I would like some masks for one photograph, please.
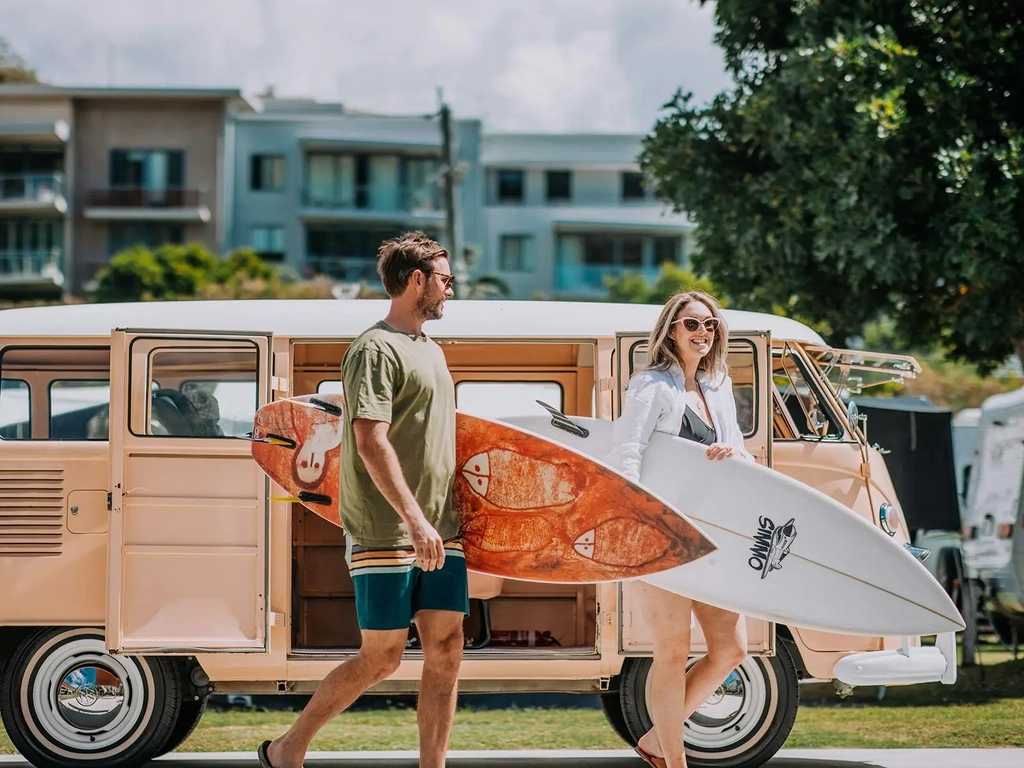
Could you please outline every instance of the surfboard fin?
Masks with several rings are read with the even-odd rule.
[[[547,410],[552,416],[552,425],[558,428],[580,437],[585,438],[589,436],[589,430],[573,422],[556,408],[537,399],[536,402]]]
[[[342,409],[338,406],[328,402],[315,398],[310,398],[309,403],[333,415],[341,417],[342,413]]]
[[[272,501],[281,501],[307,503],[305,502],[320,504],[327,506],[331,505],[331,498],[326,495],[302,491],[296,496],[292,496],[268,497]]]
[[[258,442],[282,446],[286,447],[290,449],[295,449],[297,444],[294,440],[271,433],[261,437],[255,437],[253,432],[247,432],[244,436],[240,436],[236,439],[243,439],[252,442]]]

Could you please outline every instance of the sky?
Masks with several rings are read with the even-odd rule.
[[[487,131],[647,132],[677,88],[692,91],[700,103],[729,86],[720,49],[714,43],[713,7],[694,0],[309,0],[0,0],[0,33],[46,82],[67,86],[132,86],[231,87],[253,96],[272,84],[276,94],[339,102],[363,110],[419,114],[437,110],[439,85],[455,116],[483,119]]]

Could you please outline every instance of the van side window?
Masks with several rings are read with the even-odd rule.
[[[258,393],[257,380],[258,370],[257,351],[254,345],[241,343],[233,347],[161,347],[153,350],[149,356],[147,384],[149,388],[149,418],[146,422],[146,434],[154,436],[202,437],[240,437],[251,431],[257,405]],[[139,401],[133,392],[133,405]]]
[[[545,413],[536,401],[540,400],[552,406],[560,411],[564,410],[564,397],[562,387],[558,382],[526,381],[509,382],[497,381],[461,381],[456,384],[456,405],[462,411],[485,418],[494,419],[524,415],[544,415]]]
[[[820,396],[815,386],[811,383],[806,364],[787,343],[784,349],[773,349],[773,380],[782,403],[796,428],[801,439],[839,439],[843,437],[843,427]]]
[[[727,361],[736,407],[738,425],[744,438],[752,437],[756,431],[757,419],[756,407],[757,397],[755,361],[755,348],[749,341],[739,340],[731,340]],[[645,342],[639,342],[630,349],[630,375],[647,365],[648,360]]]
[[[30,406],[30,394],[28,384],[24,380],[4,378],[0,383],[0,439],[15,440],[29,439],[31,435]]]
[[[49,436],[51,440],[107,440],[109,436],[109,417],[110,389],[108,380],[58,379],[49,384]]]

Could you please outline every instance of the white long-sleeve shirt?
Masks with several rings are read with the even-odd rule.
[[[642,457],[654,430],[678,436],[685,409],[685,377],[680,366],[675,364],[667,371],[643,370],[633,376],[628,385],[622,411],[613,428],[613,446],[605,462],[635,482],[639,481]],[[738,424],[736,408],[731,379],[728,375],[714,376],[699,370],[696,377],[702,391],[717,435],[716,442],[733,447],[740,456],[753,460],[752,456],[745,450],[742,432]]]

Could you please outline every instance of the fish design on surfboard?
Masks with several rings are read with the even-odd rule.
[[[463,547],[470,570],[515,579],[571,583],[591,583],[631,578],[682,565],[712,552],[716,546],[694,524],[659,497],[601,463],[568,447],[510,425],[457,411],[454,501],[460,516]],[[275,401],[258,409],[251,435],[253,457],[266,474],[295,500],[332,524],[340,526],[340,466],[343,401],[342,395],[308,395]]]

